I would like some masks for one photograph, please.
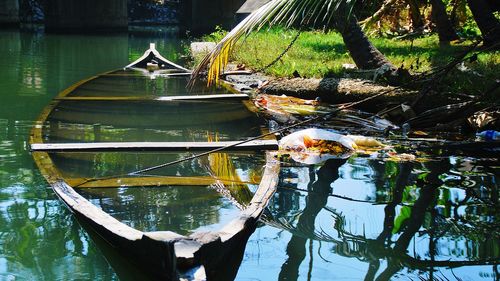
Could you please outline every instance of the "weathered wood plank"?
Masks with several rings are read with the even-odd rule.
[[[173,104],[162,108],[156,108],[153,110],[165,110],[161,113],[149,114],[143,109],[132,112],[126,113],[113,108],[109,109],[108,113],[104,113],[104,109],[91,105],[89,106],[83,105],[79,111],[73,109],[78,105],[73,105],[69,108],[64,108],[60,107],[58,112],[53,112],[48,121],[72,124],[95,125],[93,124],[109,125],[114,127],[131,128],[154,128],[163,129],[167,128],[184,129],[190,129],[197,126],[205,131],[210,130],[208,126],[212,124],[218,127],[223,126],[222,124],[234,126],[234,122],[242,122],[239,124],[245,124],[244,128],[249,128],[250,124],[255,124],[258,120],[255,115],[247,111],[239,111],[235,110],[227,111],[221,110],[217,112],[210,109],[202,108],[198,110],[190,108],[181,113],[180,107]],[[235,104],[235,108],[244,109]],[[107,103],[112,106],[116,103]],[[108,118],[111,114],[114,118]],[[119,104],[119,106],[124,106],[124,104]]]
[[[155,43],[150,43],[150,48],[144,52],[143,56],[126,66],[124,69],[135,69],[137,68],[142,70],[146,70],[144,66],[149,62],[155,60],[158,65],[165,64],[161,69],[174,69],[184,71],[191,74],[191,70],[187,69],[165,58],[157,51],[155,47]]]
[[[143,237],[143,232],[127,226],[103,211],[91,203],[79,194],[70,186],[63,181],[58,181],[52,184],[52,188],[56,193],[66,204],[73,212],[77,212],[83,215],[88,219],[99,225],[118,236],[131,240],[139,240]]]
[[[181,96],[116,96],[100,96],[96,97],[92,96],[74,96],[56,97],[55,100],[66,101],[178,101],[176,100],[183,101],[210,100],[245,100],[249,99],[249,96],[245,94],[218,94],[216,95],[203,95]]]
[[[258,184],[258,182],[252,182],[236,181],[228,179],[205,176],[192,176],[188,177],[174,176],[150,176],[146,177],[126,177],[107,179],[69,178],[64,180],[71,186],[81,188],[106,188],[148,186],[207,186],[216,183],[218,180],[224,184]]]
[[[280,164],[273,153],[267,153],[266,158],[266,164],[264,172],[258,188],[247,208],[241,212],[240,216],[226,225],[219,233],[220,238],[222,242],[230,239],[238,233],[243,231],[247,227],[247,223],[251,221],[256,221],[261,215],[264,209],[275,192],[277,188],[279,176]]]
[[[56,152],[84,152],[107,151],[175,151],[188,150],[192,151],[199,150],[210,150],[232,145],[240,141],[225,141],[221,142],[111,142],[89,143],[35,143],[31,144],[31,151]],[[230,148],[227,150],[274,150],[278,149],[278,144],[276,140],[254,140]]]
[[[144,74],[143,70],[139,73],[114,73],[99,75],[99,77],[129,77],[138,78],[151,79],[152,76],[157,77],[169,77],[186,76],[186,77],[191,75],[191,73],[187,72],[172,72],[164,71],[161,70],[153,73]]]

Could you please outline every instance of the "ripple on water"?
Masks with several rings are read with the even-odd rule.
[[[462,274],[459,278],[468,277],[472,280],[478,280],[495,272],[489,264],[500,258],[499,240],[498,201],[497,177],[473,159],[456,156],[453,160],[438,158],[429,162],[401,163],[363,158],[350,159],[346,162],[331,162],[312,167],[283,167],[280,186],[269,206],[270,214],[264,219],[269,226],[258,230],[251,239],[238,276],[249,279],[250,269],[257,267],[270,276],[278,276],[295,280],[294,271],[302,278],[308,276],[313,280],[361,280],[366,278],[373,266],[380,268],[374,276],[385,276],[393,280],[419,279],[419,276],[454,280],[458,267]],[[268,268],[261,264],[279,263]],[[335,274],[331,272],[332,266],[336,268]],[[275,237],[268,240],[262,237]]]

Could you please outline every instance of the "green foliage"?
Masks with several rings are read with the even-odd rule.
[[[408,220],[411,216],[412,212],[412,207],[406,205],[402,206],[399,212],[394,221],[394,226],[391,233],[395,234],[403,230],[407,224]],[[418,188],[414,185],[410,185],[405,187],[402,198],[402,203],[409,204],[413,205],[418,198],[417,193]]]
[[[468,17],[466,21],[461,27],[461,28],[457,30],[458,34],[463,38],[468,38],[472,39],[479,38],[481,34],[481,33],[476,23],[472,17]]]
[[[215,42],[215,43],[219,42],[226,36],[227,32],[228,31],[224,30],[221,26],[216,26],[215,29],[215,31],[210,34],[203,37],[203,40],[206,41],[211,42]]]
[[[341,36],[336,33],[323,33],[319,31],[309,31],[301,34],[298,40],[288,53],[281,60],[268,70],[268,74],[274,75],[280,77],[292,77],[295,70],[305,77],[321,77],[335,75],[341,72],[342,63],[352,63],[349,55],[342,42]],[[267,65],[280,55],[283,51],[291,42],[298,31],[281,28],[274,28],[269,30],[251,34],[246,40],[242,41],[232,56],[236,61],[244,63],[254,69],[260,69]]]
[[[395,234],[402,230],[406,221],[411,217],[411,213],[412,211],[411,207],[405,206],[403,206],[400,211],[399,215],[395,218],[394,225],[393,230],[392,228],[392,233]]]
[[[189,85],[193,85],[194,81],[201,73],[205,69],[207,69],[207,81],[208,85],[217,84],[222,73],[230,60],[230,56],[238,42],[242,38],[246,38],[254,31],[258,31],[265,26],[277,26],[281,25],[290,28],[293,26],[299,26],[307,24],[309,26],[331,26],[334,22],[339,20],[343,21],[349,16],[356,1],[328,0],[311,1],[293,0],[271,0],[259,8],[254,11],[244,19],[235,27],[221,40],[216,45],[213,50],[206,55],[197,65],[193,70],[191,79]]]

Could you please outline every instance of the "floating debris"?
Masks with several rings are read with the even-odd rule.
[[[328,159],[337,158],[344,159],[350,157],[354,152],[369,153],[374,152],[386,148],[384,144],[374,138],[357,135],[343,135],[323,129],[313,128],[298,131],[286,136],[280,140],[279,146],[281,151],[285,154],[289,154],[294,161],[306,164],[315,164],[320,163]]]

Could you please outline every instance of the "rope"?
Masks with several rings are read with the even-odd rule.
[[[264,67],[257,70],[254,72],[264,72],[275,64],[282,59],[282,58],[291,48],[297,40],[301,34],[301,31],[299,31],[284,51],[275,59],[270,63]]]

